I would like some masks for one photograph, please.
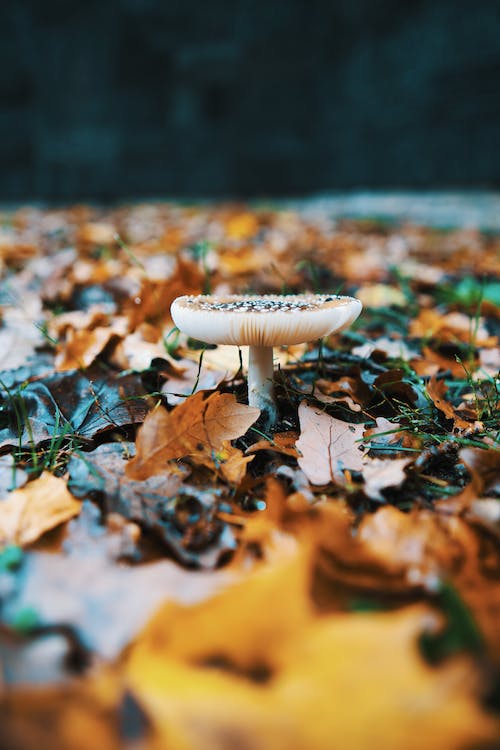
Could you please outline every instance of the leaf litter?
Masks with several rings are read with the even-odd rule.
[[[413,748],[494,747],[499,733],[500,633],[499,298],[499,237],[470,230],[443,231],[408,225],[331,219],[325,215],[229,205],[187,206],[157,203],[103,210],[82,206],[61,210],[21,209],[7,215],[1,248],[0,340],[4,343],[0,371],[0,717],[5,748],[80,748],[91,731],[95,747],[252,748]],[[262,430],[258,411],[246,405],[246,354],[233,347],[207,348],[174,330],[168,306],[179,294],[263,292],[337,291],[362,297],[366,309],[353,327],[317,343],[277,352],[275,384],[280,419],[272,430]]]

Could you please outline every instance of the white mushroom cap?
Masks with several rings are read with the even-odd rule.
[[[207,295],[178,297],[171,305],[171,316],[179,329],[193,338],[212,344],[230,344],[240,346],[272,347],[313,341],[351,324],[358,316],[362,308],[360,300],[351,297],[321,294],[304,294],[300,295],[237,295],[217,296]]]

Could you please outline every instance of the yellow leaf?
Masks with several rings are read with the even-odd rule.
[[[81,502],[77,501],[68,491],[65,481],[45,471],[39,478],[28,484],[22,489],[12,492],[5,501],[0,502],[0,544],[10,543],[22,546],[32,543],[36,540],[45,532],[70,519],[80,512]]]
[[[167,605],[160,610],[132,648],[125,664],[125,681],[151,717],[157,732],[169,750],[229,750],[237,746],[267,750],[328,750],[335,748],[387,750],[454,749],[465,745],[494,739],[499,725],[479,708],[474,696],[475,671],[468,658],[455,659],[438,668],[427,665],[418,651],[417,638],[423,630],[440,622],[428,605],[416,605],[390,613],[315,615],[309,599],[310,560],[305,549],[300,550],[254,571],[248,577],[209,601],[190,608]]]

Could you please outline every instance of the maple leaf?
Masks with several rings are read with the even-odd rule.
[[[146,416],[144,423],[138,433],[136,444],[136,455],[128,464],[126,472],[130,478],[143,479],[156,473],[164,471],[166,462],[170,460],[190,456],[215,468],[216,462],[223,463],[224,441],[237,438],[244,434],[260,415],[259,409],[238,403],[233,395],[214,393],[208,396],[206,392],[200,391],[192,396],[169,412],[162,408],[158,408]]]
[[[56,477],[45,471],[39,478],[28,484],[24,488],[13,491],[0,504],[0,545],[8,543],[23,546],[35,541],[45,532],[68,520],[79,513],[81,508],[81,503],[70,494],[63,479]]]
[[[330,416],[325,413],[302,402],[299,407],[299,416],[301,432],[300,436],[296,443],[296,447],[301,455],[298,460],[298,464],[313,485],[324,485],[330,482],[345,483],[343,470],[360,471],[363,467],[363,447],[359,442],[363,435],[363,425],[356,425],[345,422]]]
[[[213,598],[189,608],[168,604],[160,609],[126,655],[125,681],[147,711],[160,738],[166,745],[173,737],[180,748],[256,747],[277,750],[293,747],[320,750],[332,747],[332,736],[341,747],[363,750],[368,747],[398,750],[402,747],[419,750],[423,737],[428,746],[453,748],[479,737],[494,738],[499,723],[476,705],[473,684],[475,669],[469,658],[460,658],[438,668],[427,665],[418,652],[417,639],[426,629],[438,627],[439,618],[429,606],[421,604],[386,613],[331,614],[316,618],[308,596],[308,554],[301,548],[287,557],[262,567]]]

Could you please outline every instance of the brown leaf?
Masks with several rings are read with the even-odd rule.
[[[485,449],[470,447],[462,448],[459,453],[459,457],[469,470],[472,476],[474,489],[479,496],[483,493],[487,493],[493,491],[500,492],[500,449],[485,446]]]
[[[176,297],[187,294],[198,294],[202,292],[205,279],[204,274],[196,263],[179,256],[176,269],[170,279],[159,281],[144,278],[140,290],[129,302],[125,311],[128,317],[131,330],[135,330],[143,321],[155,324],[170,319],[170,305]]]
[[[422,587],[434,590],[437,583],[443,575],[451,575],[477,554],[474,536],[463,521],[424,510],[415,510],[405,513],[390,505],[380,507],[375,513],[364,515],[353,537],[354,517],[343,509],[332,504],[322,507],[315,532],[325,566],[332,578],[365,589],[374,589],[382,592],[393,591],[406,591]]]
[[[394,457],[405,448],[418,449],[421,445],[421,440],[412,435],[406,430],[400,430],[401,425],[390,421],[383,417],[377,417],[375,426],[365,430],[363,436],[370,450],[378,455],[390,455]]]
[[[40,477],[27,485],[22,489],[14,490],[0,505],[0,544],[8,543],[23,546],[35,541],[45,532],[72,518],[80,512],[81,504],[69,493],[65,481],[45,471]]]
[[[363,425],[354,425],[334,418],[321,411],[302,402],[299,407],[299,416],[301,432],[300,436],[295,445],[301,455],[297,462],[312,484],[323,485],[331,482],[344,483],[344,477],[343,470],[360,471],[363,466],[363,447],[359,442],[363,435]]]
[[[467,420],[462,417],[460,412],[451,403],[446,400],[447,387],[444,380],[438,380],[435,374],[430,379],[427,388],[427,392],[436,407],[449,419],[453,420],[454,428],[459,431],[472,431],[476,423]]]
[[[482,319],[478,321],[477,325],[472,321],[471,317],[462,313],[454,312],[443,315],[437,309],[423,309],[416,318],[411,321],[409,333],[411,337],[436,338],[439,342],[454,344],[458,341],[468,344],[473,343],[479,346],[495,346],[498,340],[496,336],[489,336]]]
[[[253,444],[246,450],[246,454],[250,454],[255,453],[261,450],[267,450],[289,456],[298,457],[296,445],[299,434],[294,431],[287,431],[289,432],[274,433],[271,440],[263,439]]]
[[[127,466],[127,476],[136,479],[144,479],[153,474],[164,471],[166,462],[172,459],[190,456],[214,467],[216,461],[223,462],[223,456],[218,458],[218,453],[222,450],[224,441],[234,439],[244,434],[255,421],[261,412],[257,409],[237,402],[234,395],[214,393],[206,397],[206,392],[200,391],[192,396],[169,412],[162,408],[158,408],[148,415],[138,433],[136,444],[137,455]]]
[[[340,402],[345,402],[352,411],[359,412],[362,408],[370,399],[370,390],[360,378],[345,376],[335,381],[330,381],[326,379],[318,379],[315,384],[320,393],[315,390],[314,396],[325,403]],[[345,394],[343,395],[334,395],[332,394]]]

